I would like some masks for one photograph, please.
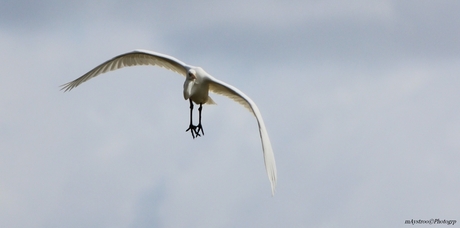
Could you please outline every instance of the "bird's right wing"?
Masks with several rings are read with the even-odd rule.
[[[134,51],[117,56],[101,64],[93,69],[82,76],[72,81],[61,86],[61,90],[68,91],[78,86],[84,82],[103,73],[119,69],[125,67],[143,65],[150,65],[162,67],[173,71],[185,76],[187,72],[192,66],[190,66],[173,57],[159,53],[154,52],[145,50],[134,50]]]
[[[209,87],[210,91],[219,94],[226,96],[237,102],[247,108],[251,112],[253,113],[256,118],[258,123],[260,136],[262,144],[263,150],[264,161],[267,174],[271,183],[272,195],[274,195],[275,190],[276,186],[277,176],[276,165],[274,155],[267,131],[261,114],[258,108],[254,102],[246,95],[242,92],[236,88],[228,84],[214,78],[210,77]]]

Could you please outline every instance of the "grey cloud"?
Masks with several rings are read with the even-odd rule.
[[[0,73],[0,227],[181,227],[325,227],[362,226],[387,227],[403,226],[404,219],[427,219],[438,216],[442,219],[456,219],[458,208],[459,169],[457,165],[459,144],[458,65],[458,3],[454,1],[435,2],[430,1],[351,1],[347,4],[333,1],[311,1],[274,3],[269,1],[239,2],[218,4],[201,1],[182,3],[171,1],[91,1],[43,2],[6,1],[0,10],[0,60],[3,64]],[[221,96],[213,96],[218,105],[204,107],[205,136],[194,140],[185,132],[188,122],[188,104],[182,97],[182,76],[154,67],[129,68],[99,76],[69,93],[61,93],[58,86],[77,77],[109,58],[136,48],[144,48],[172,55],[188,63],[201,66],[215,76],[239,88],[253,98],[260,108],[268,129],[277,161],[279,181],[276,195],[272,198],[264,169],[256,121],[244,108]]]

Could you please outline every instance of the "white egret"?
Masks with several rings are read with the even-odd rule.
[[[72,81],[61,86],[64,91],[69,91],[86,81],[103,73],[129,66],[146,65],[151,65],[165,68],[181,74],[186,77],[183,89],[183,98],[190,101],[190,123],[189,127],[186,131],[190,131],[193,138],[200,136],[204,133],[201,123],[201,113],[203,104],[216,104],[209,96],[209,91],[226,96],[232,99],[245,107],[255,115],[258,124],[266,170],[271,183],[272,195],[274,195],[276,185],[277,177],[276,167],[274,155],[266,128],[260,112],[255,103],[245,94],[236,88],[213,77],[199,67],[188,65],[170,56],[150,51],[142,50],[134,50],[134,51],[117,56],[101,64],[82,76]],[[192,125],[193,102],[199,105],[199,121],[198,125]]]

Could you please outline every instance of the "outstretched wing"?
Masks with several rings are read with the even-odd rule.
[[[265,166],[271,184],[272,194],[273,196],[276,188],[277,174],[276,167],[274,155],[266,128],[263,121],[261,114],[258,108],[254,102],[246,95],[242,92],[236,88],[230,85],[216,79],[210,76],[210,82],[209,86],[210,91],[219,94],[226,96],[237,102],[245,107],[251,111],[257,119],[261,141],[262,143]]]
[[[192,67],[180,61],[173,57],[166,55],[150,51],[144,50],[134,50],[134,51],[117,56],[101,64],[93,69],[82,76],[72,81],[61,86],[61,90],[69,91],[86,81],[101,74],[106,72],[116,70],[125,67],[143,65],[150,65],[162,67],[173,71],[186,76],[187,71]]]

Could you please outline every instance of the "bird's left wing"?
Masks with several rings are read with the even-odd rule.
[[[254,102],[246,95],[242,92],[236,88],[212,77],[210,77],[209,87],[210,91],[219,94],[226,96],[237,102],[247,108],[251,112],[253,113],[256,118],[258,123],[260,136],[262,143],[265,167],[271,184],[272,194],[273,196],[275,191],[276,186],[277,176],[276,165],[274,155],[267,131],[261,114],[258,108]]]
[[[78,86],[84,82],[103,73],[119,69],[125,67],[143,65],[150,65],[162,67],[173,71],[185,76],[187,72],[192,66],[190,66],[173,57],[159,53],[154,52],[145,50],[134,50],[134,51],[127,53],[119,55],[101,64],[93,69],[82,76],[72,81],[61,86],[61,90],[68,91]]]

